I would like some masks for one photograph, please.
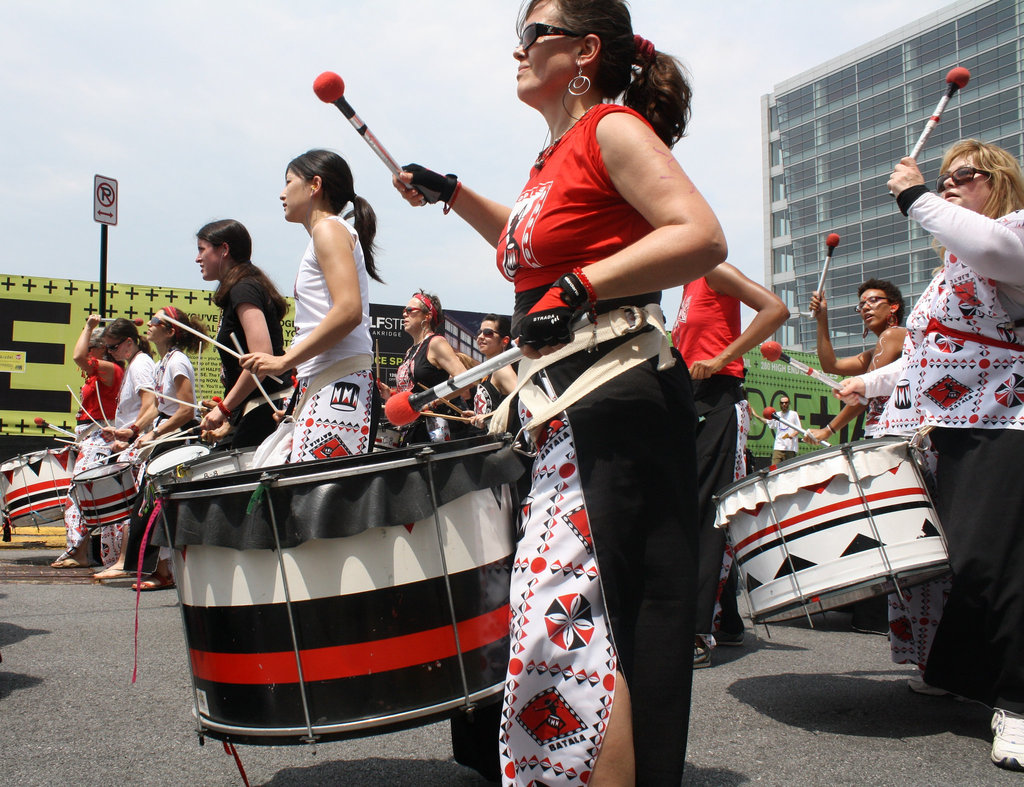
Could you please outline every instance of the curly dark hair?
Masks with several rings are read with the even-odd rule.
[[[906,309],[906,303],[899,288],[890,281],[871,278],[862,283],[858,289],[858,299],[866,290],[875,289],[882,291],[891,304],[897,305],[897,309],[895,313],[896,325],[903,326]]]

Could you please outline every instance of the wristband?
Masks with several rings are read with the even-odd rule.
[[[577,277],[584,287],[588,297],[588,303],[594,306],[597,302],[597,295],[591,283],[580,267],[575,267],[572,272]]]
[[[231,417],[231,410],[226,407],[222,401],[217,401],[216,404],[217,408],[222,412],[225,417]]]
[[[451,211],[457,197],[461,190],[461,181],[457,181],[450,199],[444,203],[443,214],[446,215]]]
[[[827,424],[825,428],[828,430],[831,435],[835,435],[836,433],[834,429],[832,428],[831,423]]]
[[[133,437],[136,438],[140,435],[140,429],[137,424],[133,423],[128,427],[132,433]]]
[[[929,193],[928,187],[922,184],[918,184],[910,187],[902,191],[896,198],[897,204],[901,212],[904,216],[908,216],[908,211],[916,200],[924,194]]]

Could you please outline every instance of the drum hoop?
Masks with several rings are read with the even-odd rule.
[[[101,478],[113,477],[124,473],[125,470],[130,471],[132,464],[127,462],[119,462],[111,464],[102,465],[82,471],[82,472],[72,476],[72,481],[78,483],[85,481],[94,481]]]
[[[322,467],[335,462],[326,460],[290,465],[271,466],[188,481],[164,480],[157,484],[157,491],[165,498],[171,500],[182,500],[209,497],[228,490],[234,493],[252,492],[268,481],[275,488],[323,483],[368,473],[422,465],[427,458],[441,461],[500,450],[507,445],[507,440],[493,441],[481,445],[440,452],[429,444],[401,450],[406,452],[415,451],[410,455],[385,461],[372,463],[372,468],[364,464],[350,468]],[[275,471],[296,468],[309,469],[309,473],[279,476]],[[203,484],[202,489],[180,489],[183,484]],[[237,482],[244,473],[253,477],[253,481]],[[361,457],[344,457],[343,462],[375,455],[368,454]],[[217,484],[214,479],[223,479],[226,483]],[[374,452],[380,457],[388,454]]]

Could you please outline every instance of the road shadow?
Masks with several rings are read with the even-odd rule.
[[[812,732],[878,738],[912,738],[949,732],[959,736],[990,740],[989,722],[992,711],[979,704],[959,701],[951,697],[937,697],[918,695],[909,691],[903,678],[893,679],[893,673],[877,671],[859,671],[840,674],[799,674],[789,673],[740,679],[728,686],[729,693],[758,712],[780,723]]]
[[[3,700],[14,692],[18,690],[36,687],[44,681],[40,678],[18,673],[9,672],[0,667],[0,700]],[[6,666],[7,662],[3,664]]]
[[[0,621],[0,647],[11,645],[22,641],[31,636],[42,634],[50,634],[50,630],[32,629],[28,629],[9,622]]]
[[[748,783],[752,780],[746,775],[721,768],[700,768],[687,763],[682,782],[682,787],[735,787]]]
[[[262,783],[268,787],[307,787],[314,784],[351,785],[386,785],[390,787],[422,787],[426,785],[445,785],[449,787],[475,787],[492,784],[474,771],[459,765],[452,760],[421,760],[374,758],[367,758],[359,760],[322,762],[312,766],[287,768],[280,771],[270,780]]]

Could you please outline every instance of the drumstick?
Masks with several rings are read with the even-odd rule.
[[[843,387],[841,383],[833,379],[822,372],[792,358],[782,350],[781,344],[774,341],[765,341],[760,348],[763,357],[770,361],[782,360],[800,371],[829,386],[835,390],[839,390]],[[860,395],[859,399],[861,404],[867,404],[867,399]]]
[[[92,417],[92,415],[87,411],[82,402],[74,392],[70,385],[66,385],[72,396],[78,404],[81,411],[85,413],[87,416],[98,428],[103,429],[104,427]]]
[[[816,291],[820,298],[823,292],[823,288],[826,276],[833,253],[840,240],[840,236],[835,233],[830,233],[826,239],[827,251],[818,283],[818,287]]]
[[[152,393],[159,398],[182,405],[193,408],[200,408],[203,406],[198,403],[181,400],[159,392],[154,389],[140,386],[138,390]]]
[[[764,414],[766,418],[777,420],[783,426],[797,432],[803,436],[807,437],[814,443],[829,446],[830,444],[826,441],[818,440],[805,429],[801,427],[786,422],[782,419],[774,408],[769,406],[764,409]]]
[[[273,411],[279,415],[283,415],[285,410],[279,410],[269,396],[255,373],[249,371],[258,389],[266,401],[271,407]],[[230,337],[240,354],[243,352],[240,342],[234,332],[231,332]]]
[[[59,442],[70,445],[77,445],[79,441],[75,440],[71,440],[63,438],[58,437],[54,437],[53,440]]]
[[[438,419],[442,419],[445,421],[460,421],[466,424],[471,424],[474,419],[469,419],[464,416],[450,416],[445,412],[433,412],[430,410],[420,410],[421,416],[430,416],[430,418]]]
[[[438,399],[444,403],[460,415],[462,414],[462,410],[448,400],[442,397]],[[422,383],[418,383],[419,387],[423,390],[429,390],[428,386]]]
[[[241,360],[242,354],[218,342],[214,339],[188,325],[181,322],[163,313],[158,319],[167,321],[197,336],[202,340],[207,342],[236,358]],[[281,382],[280,378],[272,375],[267,375],[277,382]]]
[[[922,133],[910,154],[909,157],[916,160],[920,152],[931,133],[938,123],[947,104],[957,90],[966,86],[970,78],[970,71],[963,67],[955,67],[948,72],[946,78],[947,86],[946,90],[926,124]]]
[[[77,439],[76,435],[72,432],[56,426],[47,422],[41,417],[36,417],[33,422],[41,428],[45,427],[54,431],[72,438]]]
[[[377,380],[380,381],[380,366],[379,359],[380,361],[379,350],[379,340],[375,340],[375,346],[374,350],[375,358],[375,375]]]
[[[148,448],[150,449],[164,442],[179,441],[191,437],[188,433],[193,431],[199,427],[197,425],[183,430],[179,429],[157,439],[149,442],[141,447],[144,449]],[[111,456],[118,457],[130,452],[135,446],[134,442],[125,449]]]

